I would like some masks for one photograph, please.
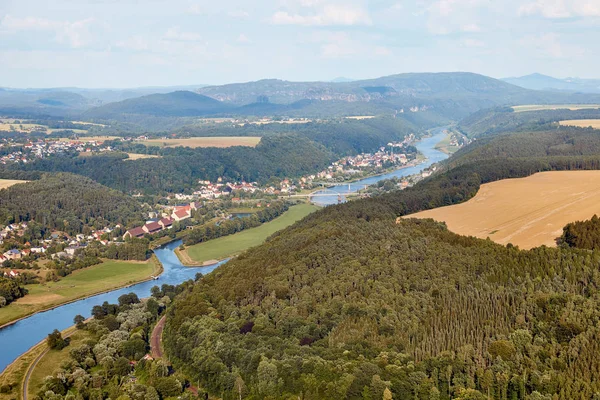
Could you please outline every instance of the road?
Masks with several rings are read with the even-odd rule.
[[[41,359],[49,352],[50,348],[46,346],[46,347],[42,353],[36,357],[34,361],[30,364],[28,368],[22,384],[22,399],[27,400],[29,380],[33,371]],[[75,330],[65,335],[64,334],[63,339],[71,336],[78,331]]]
[[[161,358],[163,354],[161,343],[162,339],[162,334],[166,320],[166,314],[158,322],[152,332],[150,342],[152,358]],[[35,358],[35,359],[29,366],[22,384],[22,400],[28,400],[28,387],[30,378],[33,371],[41,359],[47,354],[50,349],[46,346],[43,352]],[[64,335],[63,338],[67,338],[74,334],[76,330]]]
[[[162,341],[162,333],[165,325],[166,319],[166,315],[164,315],[157,323],[151,335],[150,341],[151,353],[152,357],[156,359],[158,358],[162,358],[163,354],[161,343]]]

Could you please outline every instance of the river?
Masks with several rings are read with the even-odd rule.
[[[365,186],[372,185],[382,180],[398,177],[403,177],[419,173],[433,164],[444,160],[449,157],[447,154],[435,149],[435,145],[441,141],[445,136],[444,132],[445,128],[437,128],[432,131],[433,135],[422,140],[416,144],[416,148],[427,158],[424,162],[415,166],[398,169],[389,173],[374,176],[349,183],[336,185],[321,191],[316,192],[316,194],[332,194],[329,196],[312,197],[312,202],[317,205],[322,206],[337,204],[339,199],[338,193],[341,197],[341,201],[346,201],[344,194],[353,193],[365,189]]]
[[[207,267],[186,267],[181,264],[174,251],[182,242],[176,241],[154,251],[157,257],[162,264],[164,269],[158,280],[151,280],[63,305],[53,309],[33,315],[14,324],[0,330],[0,372],[23,353],[46,337],[48,333],[55,329],[63,330],[73,325],[73,319],[75,315],[80,314],[86,317],[90,317],[92,307],[107,301],[111,303],[117,303],[118,297],[124,294],[134,292],[141,298],[149,296],[151,288],[156,285],[168,284],[176,285],[190,279],[194,279],[198,272],[205,274],[211,272],[222,263]]]
[[[124,294],[134,292],[141,298],[150,296],[150,288],[156,285],[168,284],[175,285],[194,278],[198,272],[205,274],[210,273],[222,263],[207,267],[184,267],[173,251],[182,243],[178,240],[154,251],[157,257],[163,266],[164,270],[159,279],[140,283],[124,288],[101,294],[60,306],[51,310],[35,314],[0,330],[0,371],[4,370],[9,364],[30,348],[45,338],[49,333],[55,329],[63,330],[73,325],[73,317],[78,314],[89,317],[93,306],[104,302],[117,303],[118,297]],[[329,189],[342,194],[357,191],[363,189],[365,185],[371,185],[381,180],[415,174],[437,162],[441,161],[449,156],[435,149],[435,145],[444,138],[443,128],[434,130],[434,135],[424,139],[416,145],[419,151],[428,158],[425,162],[413,167],[403,168],[387,174],[367,178],[350,184],[337,185]],[[318,205],[338,204],[338,197],[336,193],[330,197],[318,197]]]

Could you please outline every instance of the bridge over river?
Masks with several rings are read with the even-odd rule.
[[[343,193],[329,188],[321,189],[316,190],[311,193],[299,194],[292,194],[284,196],[280,196],[280,198],[308,198],[312,203],[313,198],[324,197],[329,198],[337,196],[337,200],[338,204],[343,202],[346,198],[351,197],[359,197],[365,195],[361,193],[356,189],[351,187],[352,184],[348,184],[347,192]],[[367,189],[368,185],[364,185],[363,189]]]

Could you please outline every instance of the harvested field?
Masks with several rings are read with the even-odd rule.
[[[194,148],[216,147],[223,148],[235,146],[242,146],[255,147],[259,142],[261,138],[259,137],[196,137],[192,138],[172,139],[152,139],[141,142],[142,143],[149,146],[170,147],[175,147],[180,146]]]
[[[20,180],[2,179],[1,179],[0,180],[0,189],[4,189],[20,183],[25,183],[29,181]]]
[[[560,125],[565,126],[572,126],[586,128],[591,127],[595,129],[600,129],[600,119],[582,119],[580,120],[570,120],[560,121]]]
[[[600,105],[596,104],[559,104],[557,105],[529,105],[513,106],[512,109],[516,112],[541,111],[550,110],[567,109],[572,110],[595,109],[600,108]]]
[[[133,161],[141,159],[157,158],[161,158],[160,156],[156,155],[141,154],[133,153],[127,153],[129,157],[124,161]]]
[[[555,239],[562,234],[562,229],[567,223],[591,218],[595,214],[600,215],[600,171],[557,171],[538,173],[526,178],[504,180],[483,185],[475,197],[465,203],[426,211],[410,215],[405,218],[430,218],[445,222],[450,230],[458,234],[490,239],[501,244],[511,243],[525,249],[543,245],[556,246]]]

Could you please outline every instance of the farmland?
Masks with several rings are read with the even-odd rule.
[[[62,131],[66,129],[54,129],[43,125],[24,123],[19,123],[7,122],[3,120],[5,122],[0,122],[0,132],[7,132],[11,131],[20,132],[24,132],[43,131],[48,134],[50,134],[56,131]],[[77,129],[68,129],[68,130],[78,134],[82,134],[87,133],[87,130]]]
[[[255,147],[259,142],[261,138],[248,136],[249,137],[199,137],[175,139],[152,139],[143,141],[142,143],[149,146],[170,147],[176,147],[180,146],[194,148],[218,147],[223,148],[235,146],[240,146]]]
[[[580,120],[572,120],[560,121],[560,125],[565,126],[572,126],[586,128],[591,127],[595,129],[600,129],[600,119],[582,119]]]
[[[128,154],[128,158],[124,160],[127,161],[133,161],[143,159],[156,158],[160,158],[160,156],[154,155],[143,154],[131,153],[126,153]]]
[[[29,294],[5,307],[0,309],[0,326],[9,322],[33,313],[74,300],[143,280],[158,272],[160,267],[154,258],[147,262],[131,262],[107,260],[101,264],[73,272],[72,274],[56,282],[48,282],[44,284],[34,284],[26,285]]]
[[[574,110],[595,109],[600,108],[600,105],[596,104],[558,104],[556,105],[529,105],[513,106],[512,109],[516,112],[541,111],[552,110],[565,109]]]
[[[222,237],[192,246],[182,252],[178,252],[180,257],[185,264],[190,264],[197,265],[209,260],[221,260],[230,257],[250,248],[261,244],[270,236],[279,230],[283,229],[318,209],[318,207],[310,204],[300,204],[291,208],[281,216],[260,226],[253,228],[231,235]]]
[[[0,189],[5,189],[10,187],[16,184],[22,183],[26,183],[28,181],[18,180],[4,179],[0,179]]]
[[[490,239],[501,244],[511,243],[525,249],[543,245],[556,246],[555,239],[561,235],[562,229],[567,223],[591,218],[595,214],[600,215],[600,204],[597,199],[600,195],[600,171],[560,171],[538,173],[526,178],[504,180],[483,185],[475,197],[465,203],[426,211],[407,216],[407,218],[430,218],[445,222],[450,230],[456,233]]]

